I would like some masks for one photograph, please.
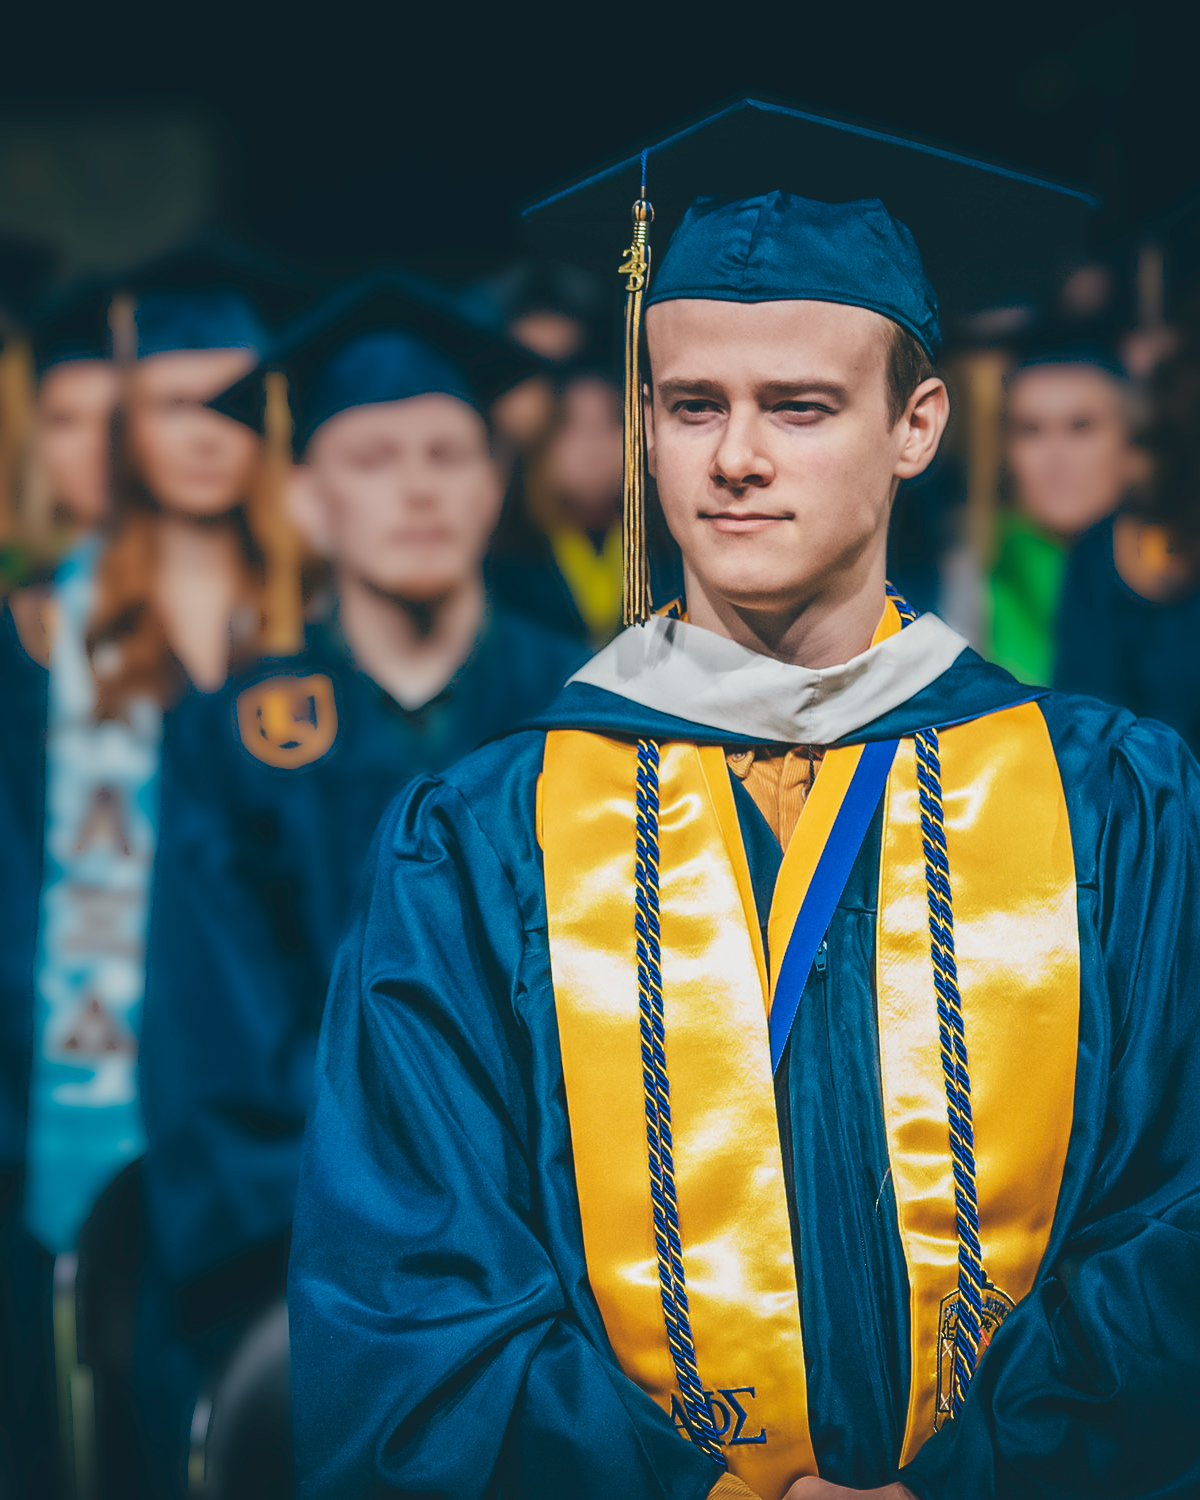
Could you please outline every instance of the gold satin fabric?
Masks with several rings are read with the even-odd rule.
[[[782,862],[768,927],[772,971],[769,977],[725,756],[719,747],[663,744],[660,768],[660,890],[666,1042],[684,1259],[698,1367],[719,1425],[740,1422],[719,1392],[733,1390],[747,1411],[742,1438],[766,1431],[767,1443],[727,1446],[730,1470],[765,1500],[777,1500],[799,1476],[817,1473],[808,1426],[803,1344],[769,1057],[768,1002],[801,904],[863,750],[858,746],[827,751]],[[1047,1244],[1072,1116],[1080,989],[1074,869],[1065,801],[1045,723],[1033,704],[941,732],[943,794],[973,1095],[985,1269],[1014,1301],[1028,1292]],[[669,1412],[676,1387],[659,1294],[646,1147],[634,931],[636,746],[582,731],[551,731],[538,800],[538,837],[543,849],[552,974],[589,1278],[621,1368]],[[909,1272],[913,1377],[904,1452],[909,1458],[933,1430],[940,1304],[958,1285],[953,1183],[931,959],[913,741],[901,741],[887,787],[877,930],[877,982],[884,1113],[901,1236]],[[890,604],[876,636],[899,623]]]
[[[798,1476],[816,1473],[807,1421],[807,1396],[799,1308],[769,1056],[763,963],[744,852],[737,870],[727,851],[722,822],[736,834],[736,814],[722,751],[668,743],[660,763],[660,896],[665,1026],[683,1255],[698,1368],[725,1437],[729,1469],[765,1500],[778,1500]],[[614,1350],[626,1373],[670,1413],[676,1386],[660,1300],[647,1162],[633,922],[636,747],[586,732],[548,733],[542,787],[542,824],[552,972],[589,1277]]]
[[[1054,752],[1039,708],[1028,703],[940,732],[940,756],[959,979],[972,1092],[984,1272],[1014,1303],[1029,1292],[1046,1248],[1056,1207],[1072,1120],[1078,1033],[1080,977],[1075,872],[1067,808]],[[912,1382],[902,1461],[910,1460],[933,1431],[938,1387],[938,1332],[941,1304],[958,1285],[952,1165],[932,974],[914,742],[901,743],[887,787],[877,929],[877,993],[883,1099],[890,1161],[909,1280]]]

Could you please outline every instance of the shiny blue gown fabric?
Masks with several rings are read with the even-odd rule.
[[[151,1145],[145,1164],[150,1218],[168,1277],[175,1283],[187,1282],[285,1230],[290,1220],[319,1021],[336,948],[375,829],[390,800],[415,774],[445,767],[482,740],[543,709],[584,656],[578,645],[497,610],[490,619],[472,656],[440,696],[410,714],[356,669],[335,627],[314,628],[301,658],[263,663],[216,695],[194,696],[173,715],[166,768],[142,1051],[143,1101]],[[236,699],[257,681],[290,674],[331,678],[337,715],[337,738],[322,757],[292,770],[268,765],[244,749],[236,725]]]
[[[417,781],[390,810],[336,966],[318,1057],[318,1081],[298,1196],[290,1274],[296,1443],[304,1496],[317,1500],[386,1494],[596,1500],[701,1500],[719,1473],[618,1370],[588,1285],[555,1020],[540,856],[535,837],[535,788],[548,724],[668,737],[681,726],[595,689],[568,688],[541,722],[479,750],[444,776]],[[1181,1496],[1200,1494],[1200,1099],[1200,770],[1173,733],[1094,703],[1051,695],[1040,698],[1067,790],[1077,867],[1084,985],[1075,1118],[1053,1241],[1035,1287],[997,1333],[959,1419],[930,1441],[901,1477],[922,1500]],[[829,929],[826,961],[811,972],[776,1088],[810,1363],[808,1400],[818,1461],[825,1478],[860,1488],[895,1479],[907,1394],[907,1283],[887,1170],[872,986],[879,824],[868,835]],[[1030,695],[967,652],[933,687],[857,736],[871,740],[960,719]],[[744,794],[738,810],[760,905],[769,900],[780,853]],[[731,736],[692,731],[691,737],[729,745]]]

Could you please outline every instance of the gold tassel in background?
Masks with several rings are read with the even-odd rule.
[[[19,530],[19,490],[33,428],[35,379],[31,344],[26,337],[9,334],[0,353],[0,545],[9,545],[17,538]]]
[[[649,272],[650,250],[647,237],[654,210],[645,197],[644,183],[642,195],[633,206],[633,240],[618,273],[626,276],[624,396],[623,583],[623,623],[627,626],[645,621],[651,613],[651,603],[646,529],[644,412],[640,360],[640,338],[643,297]]]
[[[132,366],[137,358],[136,301],[131,294],[117,293],[110,301],[107,317],[111,338],[113,359],[118,368],[124,370]]]
[[[265,433],[262,483],[256,498],[256,531],[264,556],[265,578],[263,649],[266,655],[285,656],[296,654],[303,646],[303,618],[300,539],[286,512],[285,495],[292,462],[291,444],[292,426],[286,375],[276,370],[265,375]]]

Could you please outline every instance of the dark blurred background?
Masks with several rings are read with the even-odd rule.
[[[281,253],[339,273],[393,257],[456,281],[481,273],[518,250],[514,209],[579,172],[742,92],[758,93],[906,132],[1091,187],[1104,197],[1096,234],[1107,244],[1169,207],[1198,182],[1193,54],[1180,7],[1157,4],[934,6],[696,6],[641,8],[623,3],[607,7],[447,5],[13,7],[6,20],[7,84],[0,113],[0,230],[51,240],[61,249],[61,272],[128,262],[171,242],[192,223],[214,217]]]

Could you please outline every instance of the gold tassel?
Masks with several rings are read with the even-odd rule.
[[[114,363],[123,370],[133,365],[137,357],[136,302],[131,294],[119,293],[110,300],[107,318],[112,344],[112,352]]]
[[[285,493],[292,462],[291,447],[292,425],[285,373],[274,371],[265,375],[265,434],[262,485],[258,497],[257,534],[264,553],[265,583],[263,622],[263,652],[269,656],[295,655],[303,645],[303,614],[301,584],[301,547],[299,537],[285,510]]]
[[[647,237],[654,210],[645,197],[644,183],[642,194],[632,208],[633,240],[618,271],[627,276],[625,318],[623,539],[623,624],[627,626],[643,622],[650,616],[651,604],[646,528],[645,490],[646,486],[643,396],[640,369],[640,338],[643,297],[650,266],[650,249]]]
[[[32,349],[28,338],[10,335],[5,341],[0,358],[0,544],[7,545],[17,538],[19,527],[19,499],[18,492],[32,434],[35,397],[35,382]]]

